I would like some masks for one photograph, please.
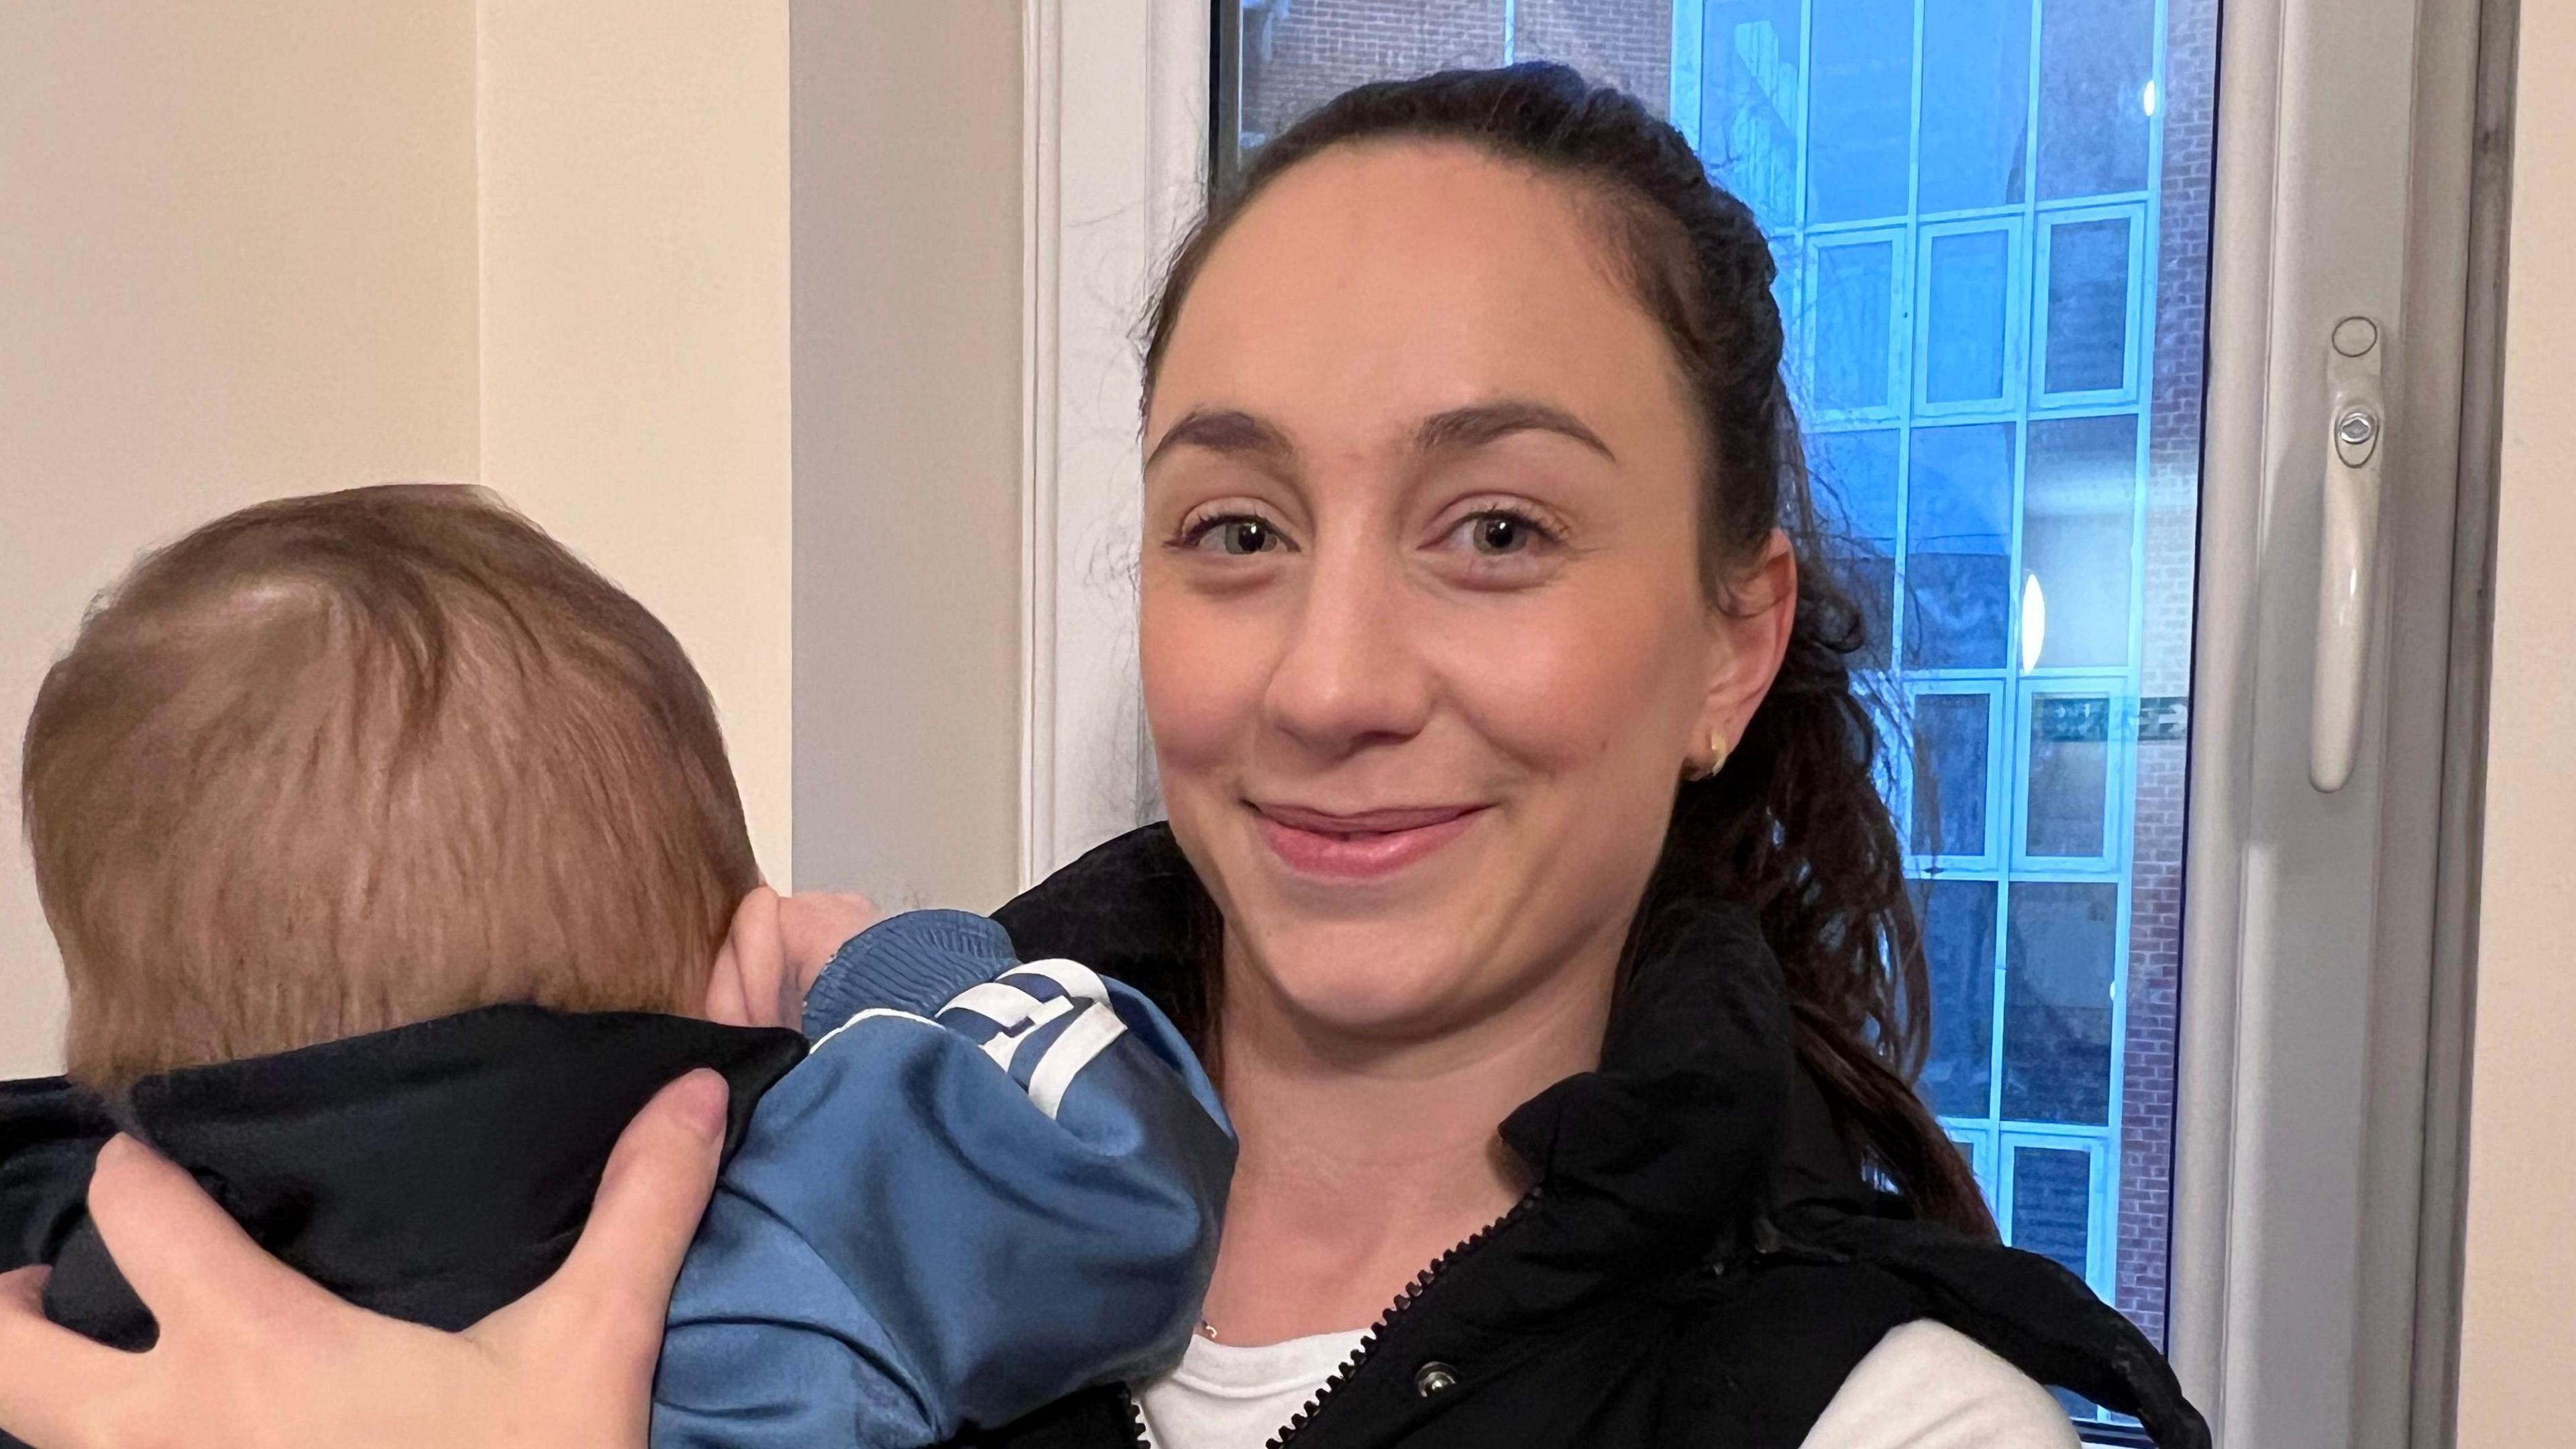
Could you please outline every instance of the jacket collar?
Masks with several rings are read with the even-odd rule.
[[[62,1084],[27,1084],[0,1098],[17,1120],[0,1122],[0,1179],[14,1201],[52,1218],[11,1224],[20,1243],[57,1268],[46,1295],[56,1320],[106,1339],[149,1339],[150,1324],[84,1221],[78,1198],[96,1148],[113,1124],[132,1132],[193,1173],[262,1246],[355,1303],[435,1327],[461,1328],[541,1282],[569,1253],[621,1128],[663,1084],[695,1066],[718,1068],[733,1087],[729,1138],[737,1138],[757,1098],[804,1053],[796,1032],[739,1029],[651,1013],[560,1013],[530,1006],[498,1006],[268,1057],[173,1072],[141,1080],[121,1102],[102,1103]]]
[[[1388,1335],[1412,1335],[1396,1364],[1551,1342],[1544,1332],[1586,1312],[1617,1313],[1621,1291],[1705,1263],[1848,1267],[1848,1275],[1800,1278],[1740,1301],[1760,1316],[1701,1346],[1724,1364],[1759,1364],[1758,1377],[1729,1387],[1745,1405],[1769,1405],[1765,1425],[1801,1439],[1849,1370],[1889,1326],[1922,1316],[1948,1322],[2030,1374],[2142,1418],[2161,1444],[2206,1447],[2209,1434],[2152,1345],[2074,1276],[2047,1260],[1906,1218],[1901,1202],[1866,1185],[1837,1133],[1822,1090],[1796,1059],[1785,981],[1752,913],[1711,883],[1673,873],[1657,878],[1631,940],[1630,969],[1612,1013],[1599,1067],[1554,1085],[1508,1116],[1499,1131],[1537,1174],[1538,1191],[1498,1228],[1442,1261],[1450,1290],[1431,1324],[1421,1309],[1380,1322],[1378,1363],[1389,1362]],[[1100,847],[997,913],[1023,955],[1068,954],[1120,975],[1157,998],[1187,1030],[1205,1024],[1203,963],[1213,959],[1218,917],[1166,828],[1156,825]],[[1339,1421],[1389,1442],[1426,1407],[1408,1376],[1362,1373],[1342,1385]]]
[[[1796,1062],[1785,981],[1751,911],[1710,887],[1664,881],[1641,913],[1598,1068],[1560,1081],[1509,1115],[1498,1130],[1534,1174],[1538,1192],[1493,1251],[1548,1260],[1578,1297],[1725,1252],[1754,1217],[1797,1201],[1871,1202],[1812,1079]],[[1195,1037],[1206,1028],[1205,963],[1213,959],[1220,925],[1214,908],[1166,825],[1155,824],[1099,847],[995,913],[1024,957],[1067,955],[1126,980],[1151,996]]]

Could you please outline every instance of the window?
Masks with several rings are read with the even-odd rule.
[[[1559,58],[1664,108],[1722,183],[1752,206],[1772,241],[1812,468],[1851,582],[1878,627],[1870,665],[1904,706],[1883,778],[1910,847],[1930,957],[1935,1028],[1921,1089],[1976,1168],[2007,1239],[2059,1260],[2161,1338],[2167,1301],[2185,748],[2193,602],[2215,0],[1619,0],[1426,7],[1399,0],[1246,1],[1239,14],[1236,134],[1218,137],[1223,167],[1346,85],[1453,65]]]
[[[1806,261],[1789,320],[1804,371],[1816,469],[1839,498],[1877,511],[1842,528],[1868,588],[1893,590],[1892,678],[1912,707],[1905,815],[1933,963],[1934,1046],[1922,1089],[1976,1166],[2008,1240],[2059,1260],[2160,1337],[2166,1312],[2179,914],[2171,868],[2182,856],[2183,731],[2191,623],[2202,317],[2196,303],[2209,197],[2205,169],[2165,178],[2166,98],[2197,107],[2188,131],[2207,145],[2208,76],[2167,77],[2174,44],[2205,57],[2214,8],[2136,0],[1687,0],[1677,8],[1672,113],[1722,182],[1788,198],[1761,211],[1776,252]],[[1899,334],[1892,380],[1861,365],[1887,332]],[[2162,304],[2147,284],[2151,255],[2181,284]],[[1910,277],[1874,288],[1888,259],[1911,256]]]
[[[1833,523],[1903,717],[1880,764],[1929,928],[1934,1027],[1923,1084],[2017,1242],[2075,1266],[2166,1342],[2184,1381],[2228,1443],[2429,1444],[2447,1422],[2475,847],[2480,615],[2503,198],[2473,165],[2480,128],[2506,124],[2510,6],[2356,0],[1030,0],[1029,589],[1024,844],[1032,877],[1150,810],[1126,629],[1133,598],[1092,555],[1134,504],[1132,324],[1205,179],[1343,86],[1447,65],[1558,58],[1667,110],[1772,236],[1817,490]],[[2336,332],[2353,317],[2376,323],[2389,476],[2372,568],[2383,607],[2350,625],[2319,618],[2325,497],[2351,493],[2330,449]],[[2371,662],[2351,714],[2317,707],[2316,670],[2339,649]],[[2313,783],[2352,737],[2342,788]]]

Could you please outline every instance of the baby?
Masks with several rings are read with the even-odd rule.
[[[1087,1384],[1143,1376],[1176,1359],[1198,1317],[1234,1146],[1205,1075],[1169,1023],[1138,995],[1067,960],[1020,965],[998,925],[951,911],[885,920],[846,945],[808,998],[804,1035],[696,1020],[735,905],[760,883],[709,693],[672,636],[641,606],[480,489],[398,485],[274,502],[223,518],[148,556],[98,603],[44,682],[26,734],[23,807],[41,898],[69,977],[68,1078],[0,1085],[0,1270],[49,1263],[48,1315],[104,1343],[141,1349],[157,1335],[82,1205],[97,1146],[122,1128],[192,1172],[267,1250],[359,1305],[439,1328],[463,1328],[541,1283],[567,1256],[621,1126],[668,1080],[696,1066],[721,1070],[733,1090],[728,1162],[675,1296],[654,1400],[656,1445],[927,1445],[1007,1421]]]

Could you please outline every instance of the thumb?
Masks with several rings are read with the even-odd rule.
[[[647,1377],[658,1353],[672,1287],[713,1189],[725,1132],[728,1089],[721,1075],[700,1068],[667,1085],[626,1128],[613,1151],[587,1224],[564,1266],[543,1286],[471,1331],[480,1337],[503,1330],[511,1321],[534,1317],[563,1326],[566,1338],[583,1339],[618,1362],[638,1359]]]

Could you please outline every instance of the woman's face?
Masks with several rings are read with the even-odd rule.
[[[1280,176],[1212,251],[1169,340],[1147,421],[1141,639],[1147,708],[1173,826],[1225,912],[1234,966],[1304,1022],[1340,1035],[1393,1040],[1438,1036],[1536,999],[1605,998],[1620,942],[1659,850],[1680,775],[1709,758],[1711,733],[1737,737],[1779,664],[1795,589],[1785,543],[1748,567],[1732,609],[1712,610],[1701,588],[1695,497],[1700,447],[1663,333],[1620,282],[1577,192],[1461,144],[1347,145]]]

